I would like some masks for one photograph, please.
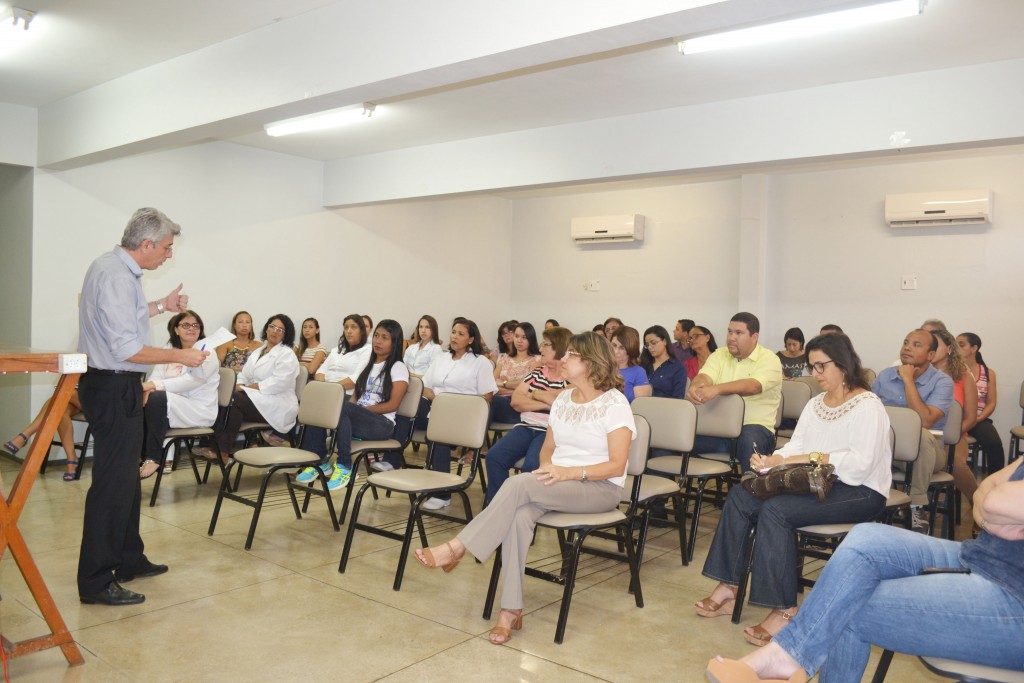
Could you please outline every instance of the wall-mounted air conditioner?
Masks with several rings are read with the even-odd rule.
[[[619,242],[629,242],[643,240],[644,232],[644,216],[637,214],[573,218],[571,222],[571,234],[573,241],[579,244]]]
[[[885,208],[885,219],[890,227],[925,227],[955,225],[982,224],[991,223],[993,196],[991,190],[979,189],[891,195],[886,195]]]

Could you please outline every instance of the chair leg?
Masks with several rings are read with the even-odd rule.
[[[686,529],[687,506],[681,493],[673,496],[673,503],[675,510],[676,521],[678,528],[682,566],[689,566],[689,556]]]
[[[363,496],[367,489],[372,486],[367,481],[361,488],[356,497],[352,511],[352,516],[349,522],[349,526],[347,530],[345,542],[338,569],[338,573],[344,573],[346,569],[357,523],[358,515],[360,509]]]
[[[420,494],[411,509],[404,534],[393,587],[393,591],[399,591],[404,577],[404,573],[411,544],[414,527],[419,519],[420,513],[419,507],[421,503],[427,499],[428,495]]]
[[[630,584],[630,592],[634,594],[635,603],[638,608],[642,608],[644,605],[640,580],[640,565],[641,559],[635,547],[633,539],[630,531],[631,527],[631,520],[627,519],[619,528],[623,530],[626,542],[626,552],[630,570],[631,577]]]
[[[699,524],[704,491],[710,479],[701,479],[697,488],[694,500],[694,510],[690,533],[690,538],[687,553],[687,564],[692,561]]]
[[[884,650],[880,658],[878,666],[872,679],[871,683],[883,683],[886,676],[894,654],[893,650]]]
[[[746,595],[748,581],[751,569],[756,532],[756,525],[751,528],[745,543],[741,567],[743,568],[738,584],[731,621],[735,624],[739,624]]]
[[[573,593],[581,548],[587,534],[583,532],[575,532],[569,552],[568,564],[564,573],[564,588],[554,640],[555,644],[562,644]]]
[[[250,550],[254,537],[265,496],[267,487],[274,471],[270,471],[264,476],[262,480],[253,515],[245,546],[245,550]]]
[[[493,604],[496,596],[497,587],[501,569],[501,545],[495,551],[492,566],[492,570],[488,586],[482,618],[486,620],[490,619],[492,615]]]
[[[231,465],[229,465],[227,470],[224,474],[222,484],[220,488],[208,531],[208,535],[212,536],[214,532],[225,493],[230,489],[230,473]]]

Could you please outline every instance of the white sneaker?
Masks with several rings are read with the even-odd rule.
[[[421,506],[421,509],[430,510],[438,510],[451,506],[451,500],[449,499],[445,500],[440,498],[432,497],[426,500]]]
[[[371,470],[377,472],[383,472],[392,471],[396,468],[392,464],[386,461],[380,460],[376,460],[372,462],[371,461],[370,466]]]
[[[912,513],[911,530],[922,534],[929,535],[930,531],[930,525],[928,517],[928,512],[922,507],[915,507],[912,508]]]

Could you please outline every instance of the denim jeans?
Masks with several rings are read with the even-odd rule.
[[[486,503],[490,502],[502,485],[509,477],[509,471],[520,458],[525,458],[521,472],[531,472],[539,466],[539,455],[547,432],[520,425],[509,431],[487,451],[485,460],[488,488]]]
[[[703,571],[704,576],[732,585],[738,585],[743,568],[743,551],[750,529],[757,526],[750,580],[750,603],[772,608],[785,609],[797,605],[798,570],[795,528],[816,524],[857,523],[872,520],[883,510],[886,500],[881,494],[865,486],[850,486],[837,481],[823,503],[819,503],[815,495],[780,495],[761,501],[738,484],[730,489]]]
[[[1024,649],[1021,645],[1021,635],[1024,631],[1024,602],[978,574],[938,574],[919,576],[920,570],[927,567],[959,568],[960,543],[930,537],[903,529],[877,524],[864,524],[854,528],[828,563],[796,618],[774,640],[810,674],[821,669],[821,683],[859,683],[868,661],[871,645],[913,655],[942,657],[1020,671],[1024,666]]]
[[[394,431],[395,424],[382,415],[375,414],[364,407],[351,403],[345,403],[337,428],[336,448],[338,453],[337,464],[347,469],[352,468],[351,451],[351,442],[353,437],[368,440],[381,440],[390,438]],[[321,459],[327,459],[326,435],[327,430],[319,427],[306,426],[301,448],[320,455]]]
[[[762,454],[771,454],[775,447],[775,437],[772,431],[761,425],[749,424],[742,427],[741,433],[737,441],[737,448],[736,457],[740,465],[740,472],[746,472],[749,468],[750,459],[756,445],[758,452]],[[729,453],[729,440],[705,436],[696,436],[694,443],[694,452],[698,454],[703,453]]]
[[[511,396],[502,396],[497,394],[493,396],[491,403],[491,421],[496,422],[514,424],[520,422],[520,413],[514,410],[511,405]]]

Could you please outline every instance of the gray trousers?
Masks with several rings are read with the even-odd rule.
[[[622,487],[608,481],[565,481],[547,485],[538,480],[536,473],[524,473],[511,478],[503,485],[488,506],[465,527],[458,537],[469,553],[482,562],[486,561],[500,544],[503,568],[501,605],[502,609],[521,609],[523,605],[523,583],[527,555],[537,520],[549,511],[576,513],[594,513],[612,511],[619,503],[622,492]]]
[[[912,480],[909,495],[914,506],[928,506],[927,490],[933,473],[945,470],[948,458],[948,453],[940,438],[935,437],[928,429],[922,429],[922,434],[918,458],[914,463]]]

